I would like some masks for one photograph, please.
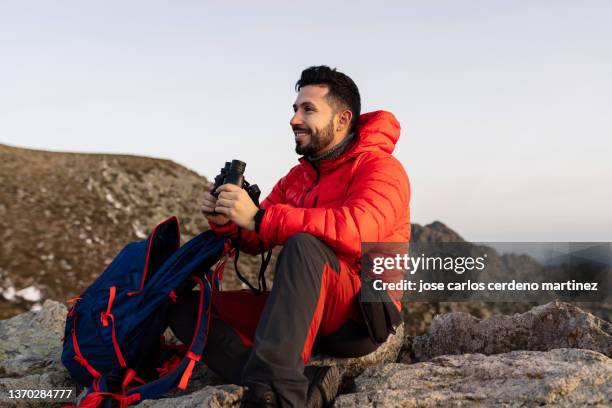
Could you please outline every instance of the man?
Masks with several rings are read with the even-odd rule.
[[[409,182],[403,167],[391,154],[399,137],[400,125],[392,114],[382,111],[360,115],[361,104],[358,88],[348,76],[325,65],[305,69],[296,84],[297,98],[293,104],[294,114],[290,121],[301,162],[281,178],[258,209],[245,190],[230,184],[219,186],[218,200],[208,192],[203,199],[202,210],[216,234],[235,237],[241,227],[240,250],[257,254],[262,241],[268,247],[283,245],[276,267],[273,288],[268,295],[252,296],[247,292],[221,292],[215,304],[216,315],[204,356],[207,364],[226,378],[247,386],[243,406],[276,406],[289,407],[318,406],[329,404],[336,394],[339,380],[338,372],[327,369],[304,370],[314,347],[333,355],[346,356],[371,352],[378,346],[368,338],[360,319],[358,304],[362,242],[409,242]],[[359,339],[355,350],[346,351],[345,345]]]

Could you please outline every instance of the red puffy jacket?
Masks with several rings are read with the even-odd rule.
[[[241,234],[241,249],[252,254],[260,253],[259,240],[263,240],[267,246],[282,245],[294,234],[302,232],[314,235],[330,246],[340,259],[346,262],[354,273],[358,273],[361,267],[361,242],[408,242],[410,238],[410,218],[409,213],[410,187],[408,177],[401,163],[391,155],[400,134],[400,126],[393,114],[385,111],[377,111],[360,115],[357,138],[339,158],[321,161],[319,171],[304,158],[276,183],[271,193],[260,205],[265,211],[260,226],[259,233],[243,230]],[[211,224],[211,228],[219,235],[235,235],[237,226],[232,222],[221,226]]]

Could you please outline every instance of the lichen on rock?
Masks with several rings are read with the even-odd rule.
[[[576,348],[593,350],[612,357],[612,325],[607,322],[568,303],[552,302],[535,308],[527,312],[510,316],[496,315],[486,319],[480,319],[465,313],[453,313],[435,316],[426,334],[415,338],[412,345],[413,354],[417,361],[425,361],[439,355],[472,353],[495,354],[518,350],[538,350],[543,351],[559,348]]]

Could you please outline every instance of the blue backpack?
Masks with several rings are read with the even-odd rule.
[[[114,398],[123,407],[147,399],[158,398],[175,387],[185,390],[195,364],[199,360],[205,346],[211,313],[211,299],[225,261],[218,262],[230,249],[229,242],[215,236],[212,231],[203,232],[181,247],[178,221],[176,217],[171,217],[156,226],[148,239],[131,243],[124,247],[102,274],[79,297],[68,312],[63,347],[62,362],[76,382],[88,387],[87,393],[80,406],[97,407],[104,402],[107,407]],[[198,322],[191,344],[182,346],[164,345],[163,333],[167,327],[167,310],[182,292],[190,291],[196,284],[200,290]],[[210,269],[217,263],[215,270]]]

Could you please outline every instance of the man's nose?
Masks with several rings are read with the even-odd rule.
[[[299,112],[300,111],[296,111],[292,117],[290,121],[290,124],[292,127],[302,125],[303,123],[301,115]]]

